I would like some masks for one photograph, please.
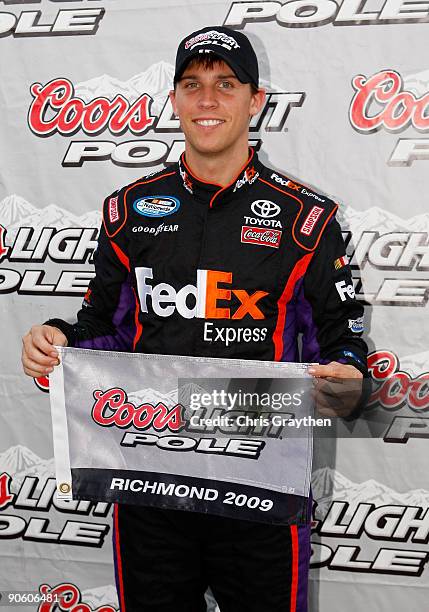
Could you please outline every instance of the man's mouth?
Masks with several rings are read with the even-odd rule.
[[[194,122],[195,123],[204,127],[211,127],[219,125],[225,122],[224,120],[218,119],[195,119]]]

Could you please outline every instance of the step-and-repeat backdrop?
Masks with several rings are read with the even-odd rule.
[[[329,460],[322,451],[313,474],[314,505],[311,610],[385,611],[426,610],[429,593],[428,568],[429,498],[427,438],[429,434],[428,366],[429,216],[427,209],[429,158],[429,69],[427,55],[429,2],[420,0],[289,0],[285,1],[177,0],[5,0],[0,3],[0,311],[1,315],[0,500],[0,590],[43,592],[44,601],[22,609],[113,610],[118,608],[111,558],[111,507],[103,503],[57,501],[54,495],[52,436],[46,379],[35,381],[22,375],[20,364],[21,337],[31,325],[55,315],[73,320],[93,271],[92,257],[96,244],[102,199],[117,187],[178,160],[185,141],[168,101],[177,41],[195,29],[220,23],[246,32],[257,50],[267,101],[262,113],[251,123],[251,139],[264,162],[340,202],[340,217],[355,279],[355,292],[365,305],[371,371],[384,424],[380,437],[338,440]],[[56,608],[55,594],[68,594]],[[216,603],[208,595],[208,610],[215,611]]]

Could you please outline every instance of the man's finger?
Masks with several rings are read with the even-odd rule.
[[[41,366],[45,366],[56,365],[58,362],[58,357],[50,356],[47,355],[36,347],[33,342],[28,341],[24,343],[23,355],[34,362]]]
[[[53,347],[54,341],[54,333],[47,327],[40,326],[36,329],[32,328],[30,332],[33,343],[41,352],[47,355],[58,356],[58,351]]]
[[[309,366],[308,373],[314,376],[326,378],[331,377],[341,379],[347,379],[362,378],[363,376],[359,370],[352,365],[348,364],[343,364],[334,361],[325,365],[320,365],[316,364]]]
[[[33,378],[38,378],[45,375],[43,373],[41,374],[35,371],[24,367],[23,370],[26,375]]]
[[[322,365],[318,364],[319,365],[313,365],[309,366],[308,371],[311,375],[316,376],[323,376],[332,375],[334,370],[333,365],[331,364]]]
[[[34,377],[38,377],[49,373],[53,371],[53,367],[49,366],[47,367],[27,357],[23,357],[22,361],[24,370],[25,373],[29,375]]]

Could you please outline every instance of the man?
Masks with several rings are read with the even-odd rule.
[[[334,220],[336,205],[331,200],[264,166],[248,146],[249,119],[262,109],[266,93],[259,88],[258,63],[253,49],[245,34],[214,25],[192,34],[180,43],[176,60],[175,87],[169,96],[186,138],[186,150],[179,163],[124,187],[106,199],[95,262],[96,272],[74,326],[58,318],[32,328],[23,341],[23,366],[29,376],[47,375],[58,361],[54,344],[141,352],[271,360],[323,362],[310,370],[317,378],[360,379],[366,372],[366,346],[361,337],[363,308],[355,301],[351,276],[338,223]],[[120,505],[115,508],[115,557],[119,598],[122,610],[202,612],[205,608],[203,595],[209,584],[223,612],[306,611],[309,553],[309,527],[284,527],[182,512]],[[327,414],[331,409],[320,395],[319,404]],[[302,350],[299,356],[297,338],[302,331]]]

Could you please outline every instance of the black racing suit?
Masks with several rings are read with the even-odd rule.
[[[103,224],[95,257],[96,274],[90,285],[74,326],[56,318],[48,322],[64,331],[71,346],[167,354],[328,363],[334,360],[351,364],[366,374],[367,347],[361,337],[363,308],[356,300],[339,225],[335,219],[336,205],[332,200],[264,166],[253,152],[234,181],[226,187],[205,182],[192,175],[183,156],[178,164],[139,180],[107,197],[104,203]],[[208,583],[212,587],[223,612],[242,610],[264,612],[277,610],[305,612],[309,555],[309,528],[274,526],[204,515],[121,505],[115,508],[115,552],[119,596],[122,610],[199,612],[205,608],[202,597]],[[301,355],[298,350],[298,336],[302,334]]]

